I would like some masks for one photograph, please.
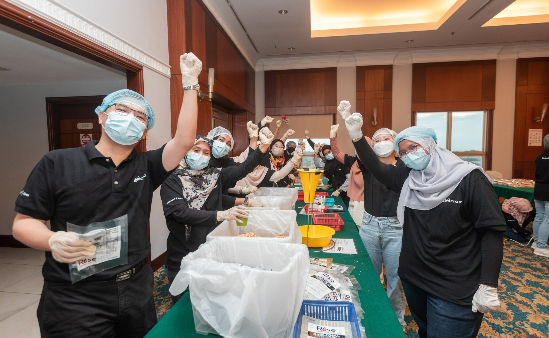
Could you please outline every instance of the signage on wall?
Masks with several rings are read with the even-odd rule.
[[[92,140],[92,134],[80,134],[80,142],[81,146],[85,146],[86,144]]]
[[[79,122],[81,123],[77,123],[77,129],[82,130],[89,130],[93,129],[93,123],[89,123]]]
[[[528,136],[528,146],[542,146],[542,141],[543,129],[529,129]]]

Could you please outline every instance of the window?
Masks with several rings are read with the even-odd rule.
[[[425,127],[433,128],[436,132],[438,145],[451,151],[464,160],[480,166],[486,169],[487,163],[487,127],[488,111],[460,111],[458,112],[417,112],[415,115],[415,125]]]
[[[315,168],[314,161],[313,162],[314,154],[314,150],[309,144],[306,139],[287,139],[286,144],[290,141],[294,141],[297,145],[301,141],[305,142],[306,148],[304,152],[302,168]],[[328,138],[311,138],[312,141],[316,144],[316,143],[325,144],[330,144],[330,139]]]

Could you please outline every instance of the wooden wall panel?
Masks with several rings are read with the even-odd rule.
[[[461,110],[493,110],[495,106],[495,60],[485,61],[457,62],[442,63],[413,64],[412,111],[438,111]]]
[[[356,86],[356,106],[354,110],[362,114],[364,119],[363,133],[371,137],[376,130],[383,127],[392,128],[392,66],[364,66],[362,67],[357,67]],[[376,123],[374,126],[374,110],[376,113]]]
[[[535,122],[534,119],[540,115],[544,103],[549,103],[549,58],[537,58],[535,59],[519,59],[517,62],[517,80],[515,110],[515,127],[513,157],[513,177],[534,179],[535,171],[535,158],[544,151],[544,146],[528,146],[528,137],[529,129],[543,129],[543,136],[549,133],[549,116],[546,116],[542,123]]]
[[[171,90],[172,133],[174,133],[183,95],[181,83],[179,64],[179,56],[186,52],[193,52],[203,62],[203,69],[199,77],[199,83],[203,92],[207,92],[208,84],[208,68],[215,68],[215,78],[213,104],[220,107],[232,116],[242,111],[250,112],[253,117],[255,110],[255,72],[233,43],[213,16],[200,0],[167,0],[169,58],[172,69]],[[205,134],[211,129],[212,117],[212,102],[204,101],[199,102],[198,128],[196,133]],[[244,123],[244,129],[239,125],[231,130],[233,134],[246,132]]]
[[[293,70],[271,71],[265,72],[265,113],[268,115],[298,115],[321,114],[336,114],[337,98],[337,72],[336,68],[322,68],[320,69],[303,69]]]

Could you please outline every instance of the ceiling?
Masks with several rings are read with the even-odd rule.
[[[542,20],[538,14],[536,21],[546,21],[541,23],[528,23],[518,24],[515,17],[512,25],[500,21],[499,26],[482,26],[515,1],[511,0],[315,0],[285,0],[269,1],[247,0],[202,0],[253,65],[261,58],[270,58],[278,56],[302,56],[346,52],[363,52],[417,48],[436,48],[454,46],[478,46],[498,44],[516,44],[532,42],[549,42],[549,16]],[[370,15],[372,20],[363,22],[363,31],[352,31],[357,25],[349,27],[351,35],[339,36],[311,37],[311,1],[314,8],[324,6],[323,12],[333,16],[320,20],[337,22],[338,16],[343,21],[348,17]],[[530,10],[530,15],[520,14],[519,22],[527,22],[548,0],[518,0],[516,2],[537,2],[541,5]],[[409,19],[415,9],[418,20]],[[284,15],[279,14],[282,8],[289,12]]]
[[[0,25],[0,72],[0,86],[44,83],[75,82],[92,81],[90,82],[113,81],[127,78],[125,73],[106,66],[83,57],[20,32],[4,25]]]

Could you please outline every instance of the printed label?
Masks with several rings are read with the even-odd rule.
[[[77,262],[77,267],[78,271],[88,267],[94,265],[115,259],[120,258],[121,244],[121,226],[118,226],[110,228],[93,230],[84,234],[80,234],[79,237],[83,240],[89,241],[96,246],[96,252],[94,256],[85,258]]]

